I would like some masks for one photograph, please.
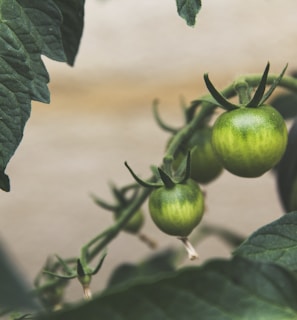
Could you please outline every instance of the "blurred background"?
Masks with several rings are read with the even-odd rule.
[[[220,89],[227,85],[240,74],[262,72],[267,62],[271,62],[271,72],[279,74],[285,65],[289,62],[289,72],[296,69],[297,44],[296,18],[297,2],[293,0],[252,0],[248,1],[226,0],[205,0],[194,28],[189,27],[177,14],[175,0],[104,0],[86,0],[85,26],[80,48],[74,68],[44,59],[51,77],[51,105],[33,103],[31,117],[26,127],[23,140],[15,155],[8,165],[7,172],[11,180],[11,193],[0,193],[1,237],[28,280],[32,281],[49,254],[56,253],[65,258],[78,255],[81,246],[113,222],[111,214],[98,208],[90,198],[90,192],[111,201],[108,184],[111,180],[120,186],[133,181],[124,165],[124,160],[128,162],[142,178],[149,176],[149,165],[161,163],[165,143],[170,136],[158,128],[153,119],[151,109],[153,99],[160,98],[160,112],[165,121],[177,126],[183,123],[179,100],[182,95],[188,102],[207,92],[203,80],[203,74],[208,71],[214,84]],[[278,199],[274,177],[270,172],[258,179],[242,179],[225,172],[217,181],[205,188],[207,193],[207,212],[205,218],[207,222],[225,226],[247,235],[259,227],[279,217],[283,212]],[[109,253],[101,272],[94,280],[93,286],[95,290],[103,288],[113,268],[123,262],[139,262],[152,251],[132,236],[122,233],[109,247]],[[191,264],[199,264],[212,257],[230,257],[230,249],[215,238],[209,238],[197,246],[201,259]],[[147,215],[144,232],[157,241],[160,249],[170,246],[182,247],[178,241],[161,233],[151,222]],[[81,293],[77,284],[70,296],[80,298]]]

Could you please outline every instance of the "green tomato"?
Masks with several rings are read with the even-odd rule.
[[[256,108],[239,108],[231,111],[225,112],[218,117],[213,127],[212,140],[212,144],[218,158],[227,170],[236,175],[243,177],[256,177],[260,176],[269,170],[278,163],[285,151],[288,137],[286,125],[281,115],[272,106],[261,106]]]
[[[191,150],[191,170],[190,177],[194,180],[200,184],[206,184],[214,180],[222,173],[223,167],[213,149],[211,142],[212,128],[206,127],[196,131],[190,139],[187,145],[181,146],[181,150],[177,154],[173,162],[173,168],[176,170],[186,158],[188,150]]]
[[[184,183],[176,184],[170,188],[163,186],[153,190],[149,198],[149,209],[152,219],[159,229],[163,231],[164,233],[175,236],[184,237],[188,236],[197,225],[198,225],[202,218],[204,210],[204,198],[201,190],[197,183],[191,179],[189,179]]]
[[[204,184],[211,182],[219,176],[223,169],[222,165],[218,159],[213,149],[211,142],[212,132],[212,128],[207,127],[197,131],[189,141],[189,146],[191,149],[191,170],[190,177],[199,183]]]
[[[126,224],[123,230],[129,233],[135,234],[139,232],[144,223],[144,215],[142,211],[143,210],[137,210],[134,214]],[[117,213],[116,218],[120,216],[120,214],[118,214]]]

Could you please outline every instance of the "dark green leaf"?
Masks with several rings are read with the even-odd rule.
[[[217,320],[258,320],[262,319],[277,320],[297,319],[297,281],[295,276],[285,269],[277,265],[255,262],[235,257],[232,261],[216,260],[208,263],[201,267],[187,268],[166,276],[162,279],[158,277],[152,280],[135,283],[129,286],[111,289],[96,297],[92,301],[46,316],[41,316],[37,319],[64,320],[79,320],[83,319],[94,320],[102,319],[115,320],[186,320],[201,319],[206,320],[210,319]]]
[[[54,0],[61,12],[63,17],[63,23],[61,27],[63,45],[67,59],[67,63],[72,66],[74,65],[76,55],[78,51],[81,38],[83,32],[84,22],[84,8],[85,0],[75,0],[71,1],[59,0]]]
[[[246,238],[242,235],[232,230],[227,229],[226,227],[209,224],[203,224],[200,229],[200,233],[202,237],[211,236],[217,236],[217,237],[228,245],[234,248],[239,246],[245,239]]]
[[[65,61],[65,57],[60,30],[60,26],[62,22],[62,17],[58,8],[52,0],[45,1],[35,0],[3,0],[0,4],[1,21],[0,26],[0,145],[0,188],[6,191],[10,190],[9,180],[5,172],[6,166],[22,139],[24,127],[30,115],[31,107],[31,100],[35,100],[43,102],[49,102],[50,98],[47,85],[49,77],[45,67],[41,59],[41,55],[45,55],[52,59],[60,61]]]
[[[141,263],[137,265],[129,264],[123,264],[116,268],[111,277],[108,285],[111,286],[126,283],[133,281],[149,277],[154,277],[158,274],[166,272],[170,272],[174,270],[174,261],[176,257],[177,253],[174,251],[169,249],[167,250],[152,256]]]
[[[297,95],[293,93],[285,93],[287,94],[282,94],[273,99],[270,103],[275,109],[277,109],[280,114],[286,119],[288,119],[293,118],[297,116]]]
[[[281,202],[284,208],[287,212],[297,210],[297,196],[296,192],[297,184],[297,118],[293,124],[289,132],[288,141],[287,145],[286,150],[281,160],[275,169],[278,190]]]
[[[29,289],[12,263],[9,258],[1,244],[0,245],[0,302],[0,309],[26,310],[32,310],[37,308],[37,304],[29,294]]]
[[[201,1],[199,0],[176,0],[178,14],[184,19],[185,19],[188,25],[190,26],[194,26],[196,21],[196,16],[200,10],[201,8]]]
[[[261,228],[250,236],[234,253],[235,255],[244,257],[258,261],[267,262],[273,262],[281,265],[293,271],[297,271],[297,212],[296,211],[287,214],[272,223]]]

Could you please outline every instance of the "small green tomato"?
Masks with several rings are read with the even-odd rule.
[[[133,234],[137,234],[140,230],[142,227],[144,223],[144,215],[142,211],[142,210],[138,209],[126,224],[123,230],[129,233]],[[116,218],[120,216],[120,214],[118,214],[117,213]]]
[[[212,128],[208,127],[196,131],[190,141],[189,145],[191,149],[191,170],[190,177],[199,183],[206,184],[212,181],[218,177],[221,173],[223,169],[222,165],[218,159],[213,149],[211,142],[212,132]]]
[[[190,178],[183,183],[179,183],[170,188],[162,186],[153,190],[149,198],[149,209],[152,219],[158,228],[167,234],[180,237],[187,237],[198,224],[201,220],[204,212],[204,198],[201,190],[197,183]]]

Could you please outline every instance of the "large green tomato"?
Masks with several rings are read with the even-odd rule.
[[[269,170],[279,162],[286,148],[288,135],[285,123],[281,115],[272,106],[262,106],[255,108],[239,108],[231,111],[225,112],[219,116],[213,126],[212,141],[213,148],[224,167],[233,174],[243,177],[256,177],[260,176]]]
[[[149,198],[149,209],[152,219],[159,229],[167,234],[182,237],[187,237],[197,225],[198,225],[202,218],[204,210],[204,197],[197,183],[191,179],[189,179],[184,183],[179,183],[170,188],[163,186],[153,190]]]

